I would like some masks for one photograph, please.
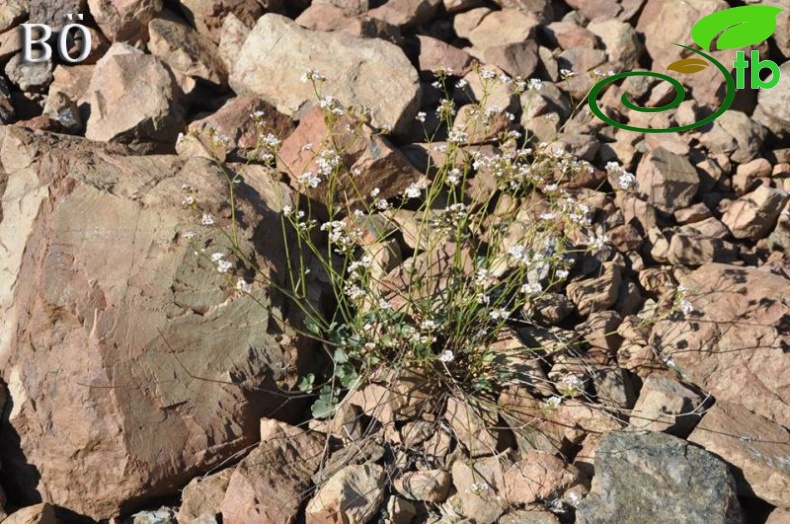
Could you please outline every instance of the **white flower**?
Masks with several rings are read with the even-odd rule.
[[[184,233],[183,236],[186,239],[191,239],[196,237],[198,235],[193,231],[188,231]]]
[[[224,260],[220,260],[217,265],[217,270],[221,273],[225,273],[232,269],[233,265],[231,262]]]
[[[541,89],[542,85],[542,81],[539,79],[530,79],[529,82],[529,89],[535,91],[533,90],[537,90]]]
[[[569,274],[569,271],[560,269],[562,270],[558,270],[554,273],[559,280],[563,280],[567,278]]]
[[[417,121],[422,122],[424,123],[426,120],[426,113],[422,111],[421,111],[417,113],[416,118]]]
[[[182,201],[182,205],[187,206],[191,205],[195,203],[195,199],[193,196],[189,195]]]
[[[308,81],[312,81],[319,82],[327,80],[319,71],[313,68],[306,68],[303,72],[300,78],[301,83],[307,83]]]
[[[520,289],[521,293],[530,295],[539,293],[543,291],[543,286],[539,283],[528,283],[521,286]]]
[[[594,249],[598,251],[603,250],[605,246],[609,243],[610,239],[605,233],[601,235],[595,236],[592,240],[591,244]]]
[[[618,183],[620,187],[624,190],[628,190],[632,188],[636,187],[637,183],[636,177],[632,173],[628,172],[622,172],[618,179]]]
[[[509,318],[510,314],[506,309],[502,308],[500,309],[492,310],[488,315],[494,320],[505,320]]]
[[[432,331],[436,329],[436,325],[435,321],[428,319],[430,320],[424,320],[421,324],[420,326],[422,331]]]
[[[177,137],[176,143],[177,145],[181,143],[183,141],[184,137],[184,133],[180,132]]]
[[[388,209],[389,207],[389,203],[384,199],[380,199],[376,202],[376,206],[378,209],[383,211]]]
[[[207,226],[209,226],[215,224],[214,218],[209,214],[203,214],[201,220],[201,224]]]
[[[373,198],[377,197],[380,193],[381,192],[379,188],[374,188],[372,191],[371,189],[370,196]]]
[[[380,299],[379,302],[379,307],[384,310],[392,309],[390,308],[392,307],[390,303],[384,299]]]
[[[218,252],[216,252],[211,255],[211,261],[216,263],[223,259],[224,255],[225,254]]]
[[[487,68],[485,68],[480,71],[480,74],[481,78],[486,79],[492,79],[496,77],[496,73],[492,70]]]
[[[550,212],[545,212],[547,213],[543,213],[538,217],[542,220],[550,221],[556,219],[557,215],[556,213]]]
[[[321,182],[320,178],[309,171],[297,177],[297,181],[300,185],[304,186],[308,186],[312,188],[315,188],[319,186]]]
[[[685,314],[689,314],[694,311],[694,308],[690,301],[683,299],[680,306],[682,312]]]
[[[247,282],[243,279],[239,279],[236,283],[236,289],[246,293],[250,293],[251,291],[251,284]]]
[[[421,190],[420,186],[415,183],[411,183],[404,191],[404,194],[407,198],[412,199],[419,198],[421,195]]]
[[[293,210],[292,206],[288,205],[285,205],[282,210],[282,211],[285,216],[290,216],[293,212]]]
[[[455,357],[453,352],[450,350],[445,350],[439,355],[438,359],[440,362],[447,363],[454,361]]]
[[[468,85],[468,81],[464,80],[466,79],[461,79],[456,83],[455,87],[458,89],[462,89],[464,88]]]
[[[544,405],[549,409],[554,409],[558,407],[561,403],[562,401],[562,397],[555,395],[544,401]]]
[[[457,168],[452,168],[454,169],[450,170],[446,178],[446,184],[453,187],[458,185],[460,182],[462,174],[461,170]]]
[[[569,78],[575,76],[575,74],[573,71],[566,69],[560,69],[560,75],[564,78]]]

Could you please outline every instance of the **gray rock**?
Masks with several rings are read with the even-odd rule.
[[[0,34],[8,29],[13,27],[27,16],[28,12],[28,0],[6,0],[0,8]]]
[[[86,13],[86,0],[30,0],[29,11],[29,22],[34,23],[48,24],[54,32],[58,32],[65,24],[72,23],[65,17],[68,14]]]
[[[11,94],[4,76],[0,75],[0,124],[6,124],[11,122],[15,115],[15,110],[12,103]]]
[[[727,154],[733,162],[744,163],[755,158],[760,151],[766,136],[766,131],[765,127],[742,112],[730,110],[714,121],[712,128],[708,131],[701,134],[700,139],[703,145],[707,147],[711,154]]]
[[[11,58],[5,67],[5,72],[9,80],[18,86],[21,91],[28,93],[40,93],[45,91],[53,79],[53,67],[52,60],[41,62],[24,62],[20,53]]]
[[[626,524],[642,524],[646,522],[657,522],[723,524],[733,524],[742,522],[740,506],[736,494],[735,481],[725,463],[711,454],[675,437],[659,433],[612,432],[603,437],[595,452],[595,470],[590,495],[577,506],[577,524],[611,523]]]

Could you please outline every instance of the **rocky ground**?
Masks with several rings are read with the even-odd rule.
[[[780,0],[369,0],[9,0],[0,5],[0,403],[5,405],[0,432],[0,520],[11,524],[108,521],[144,523],[439,522],[517,523],[790,522],[790,56],[789,7]],[[368,108],[367,124],[346,157],[362,195],[397,196],[421,178],[427,157],[442,163],[440,145],[460,141],[490,155],[500,150],[497,136],[523,136],[589,168],[557,184],[585,207],[583,221],[605,234],[605,247],[569,272],[568,281],[536,305],[534,324],[509,323],[492,350],[522,375],[520,386],[500,384],[488,407],[464,394],[423,388],[416,373],[370,382],[350,393],[331,419],[313,420],[296,383],[319,368],[324,351],[300,329],[303,320],[275,288],[242,280],[234,290],[214,264],[194,255],[193,231],[239,213],[238,242],[255,255],[264,277],[282,284],[294,239],[280,240],[281,217],[302,198],[322,199],[299,183],[305,152],[327,132],[311,83],[300,78],[309,67],[324,74],[323,90],[346,106]],[[661,71],[681,57],[696,19],[743,3],[783,6],[774,36],[753,48],[781,65],[782,79],[773,90],[739,90],[732,108],[710,125],[682,133],[648,134],[614,128],[595,118],[582,101],[596,81],[614,72]],[[640,113],[619,105],[622,92],[645,107],[663,106],[675,94],[657,79],[630,79],[600,97],[606,114],[636,127],[664,128],[695,122],[716,110],[724,96],[724,80],[711,68],[682,80],[694,97],[669,112]],[[63,28],[66,14],[80,12],[92,35],[89,59],[76,65],[57,59],[31,65],[21,60],[20,24],[27,21]],[[385,273],[418,260],[413,221],[398,215],[398,259],[388,259]],[[282,141],[276,170],[267,167],[252,154],[269,133]],[[446,105],[438,80],[448,81],[456,112],[450,129],[437,116]],[[472,190],[497,196],[497,184],[481,168],[470,182]],[[497,115],[484,132],[469,125],[479,104]],[[244,176],[231,210],[223,168]],[[310,283],[313,301],[328,305],[330,292],[318,278]],[[184,204],[184,187],[200,198],[202,218]],[[480,67],[502,84],[485,97]],[[734,49],[712,53],[724,64],[733,63]],[[679,310],[655,318],[679,298]],[[211,229],[205,246],[224,240]]]

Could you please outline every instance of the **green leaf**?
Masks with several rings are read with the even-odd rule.
[[[776,15],[783,10],[777,7],[762,5],[749,5],[724,10],[713,13],[699,20],[692,29],[691,35],[693,40],[704,50],[710,51],[714,40],[720,35],[717,42],[717,49],[730,49],[749,46],[760,43],[770,37],[776,29]]]
[[[313,319],[308,317],[305,321],[305,325],[308,331],[309,331],[314,334],[319,335],[320,335],[321,331],[321,329],[318,323]]]
[[[303,392],[307,392],[312,390],[314,384],[315,376],[313,373],[309,373],[302,377],[298,385],[298,389]]]
[[[311,411],[314,418],[321,419],[326,418],[331,415],[334,409],[334,405],[322,399],[318,399],[311,407]]]
[[[346,353],[343,348],[339,347],[335,350],[333,358],[336,364],[342,364],[347,363],[349,359]]]

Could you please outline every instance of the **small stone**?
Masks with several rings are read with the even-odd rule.
[[[337,522],[339,518],[350,524],[363,524],[369,521],[376,513],[383,502],[384,494],[383,488],[386,475],[383,467],[373,464],[347,466],[336,473],[322,486],[318,490],[312,499],[308,502],[305,512],[307,522]]]
[[[472,457],[490,455],[496,452],[498,440],[494,429],[497,425],[496,415],[473,404],[467,399],[457,399],[451,396],[447,401],[445,418],[453,431],[455,438],[465,446]]]
[[[177,517],[179,522],[191,522],[196,519],[209,517],[214,518],[221,514],[221,506],[234,468],[229,468],[204,477],[198,477],[194,479],[182,490],[181,503]]]
[[[433,503],[442,503],[447,497],[452,481],[450,474],[442,470],[424,470],[406,473],[394,480],[394,487],[396,491],[408,499]]]
[[[762,185],[754,191],[736,200],[722,216],[722,221],[730,230],[736,238],[743,239],[757,240],[767,235],[775,225],[781,211],[790,198],[784,191]]]
[[[644,157],[637,168],[636,174],[640,192],[645,196],[648,202],[664,212],[672,213],[678,209],[689,206],[697,192],[700,183],[699,176],[693,166],[685,159],[660,147]]]
[[[680,224],[686,224],[699,222],[712,216],[710,209],[703,203],[697,203],[688,207],[679,209],[674,212],[674,219]]]
[[[42,503],[36,505],[25,507],[16,511],[2,521],[3,523],[14,524],[56,524],[60,521],[56,518],[55,507],[47,503]]]
[[[639,396],[630,417],[630,426],[636,429],[664,432],[683,438],[687,437],[700,419],[703,408],[703,399],[699,394],[674,379],[651,375],[644,382]]]
[[[556,498],[564,491],[579,481],[579,473],[574,466],[568,466],[560,459],[550,454],[533,451],[525,454],[522,459],[516,462],[505,471],[503,479],[504,492],[509,503],[516,505],[525,505],[540,501],[546,501]]]
[[[610,263],[605,263],[603,273],[599,277],[572,282],[567,287],[567,295],[573,301],[581,315],[586,316],[594,312],[609,309],[617,301],[621,279],[620,268]]]

